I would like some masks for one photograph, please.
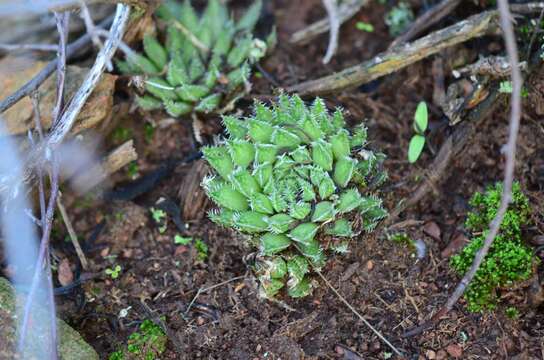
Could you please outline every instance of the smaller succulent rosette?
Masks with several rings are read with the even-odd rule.
[[[286,286],[288,294],[293,297],[301,297],[311,293],[312,285],[308,275],[313,268],[319,269],[325,264],[326,254],[332,252],[347,252],[349,240],[363,230],[370,232],[387,213],[374,191],[387,177],[381,166],[384,157],[365,148],[367,135],[366,128],[360,126],[348,132],[341,109],[330,115],[321,99],[317,99],[308,107],[298,96],[281,95],[278,104],[271,107],[256,102],[253,116],[245,119],[224,115],[223,120],[228,136],[224,143],[203,149],[204,156],[216,174],[202,180],[207,195],[219,206],[208,215],[214,222],[250,235],[252,240],[259,249],[259,255],[255,268],[264,295],[271,298]]]
[[[145,35],[143,41],[143,54],[131,51],[126,57],[126,61],[118,61],[117,65],[122,73],[141,76],[145,94],[136,98],[137,105],[145,110],[164,109],[170,116],[179,117],[193,112],[206,113],[217,113],[231,105],[241,96],[248,91],[252,65],[259,61],[275,43],[275,31],[264,41],[253,37],[253,31],[261,12],[262,0],[257,0],[237,22],[232,19],[224,2],[217,0],[210,0],[200,16],[188,0],[181,2],[174,0],[167,0],[156,11],[157,17],[166,23],[165,42],[152,35]]]

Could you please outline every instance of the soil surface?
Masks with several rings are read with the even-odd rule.
[[[197,170],[192,162],[175,166],[169,175],[140,196],[127,201],[114,196],[102,200],[89,197],[77,198],[65,193],[65,203],[92,268],[82,273],[61,222],[56,219],[54,237],[55,257],[68,259],[77,278],[85,279],[80,286],[57,297],[59,315],[75,328],[104,358],[121,347],[143,319],[154,319],[165,329],[169,340],[163,359],[397,359],[390,348],[375,335],[318,276],[314,279],[319,285],[311,295],[301,300],[283,298],[276,302],[259,299],[256,284],[243,259],[252,252],[243,236],[219,227],[205,219],[184,219],[186,227],[179,228],[169,213],[166,224],[154,221],[151,208],[157,209],[160,197],[179,205],[180,188],[187,189],[184,180]],[[448,258],[468,240],[463,225],[472,193],[503,179],[504,161],[500,148],[507,140],[508,108],[504,102],[483,122],[477,134],[448,168],[445,178],[417,207],[408,209],[391,227],[352,240],[348,255],[332,255],[322,273],[342,297],[409,359],[544,359],[544,314],[539,296],[543,293],[538,280],[515,289],[501,290],[502,304],[495,312],[469,314],[462,299],[437,326],[415,337],[403,338],[403,332],[423,322],[440,309],[460,278],[448,267]],[[382,194],[388,209],[393,209],[402,199],[410,197],[419,181],[425,181],[425,171],[450,128],[439,107],[432,102],[435,83],[432,70],[434,58],[428,59],[360,88],[325,97],[328,107],[343,106],[350,124],[366,123],[372,148],[384,152],[389,179]],[[392,39],[382,18],[391,5],[372,2],[341,28],[339,50],[329,65],[321,64],[328,40],[327,33],[300,47],[288,44],[289,34],[326,15],[319,0],[268,2],[269,17],[275,17],[279,36],[278,48],[262,65],[262,70],[284,87],[354,65],[385,50]],[[112,179],[116,189],[130,185],[139,177],[198,152],[189,121],[169,121],[164,114],[127,113],[126,97],[120,95],[114,100],[120,115],[114,120],[116,127],[106,144],[111,147],[134,137],[139,155],[136,167],[126,168]],[[544,130],[538,110],[542,108],[541,77],[528,81],[530,96],[524,100],[524,112],[518,146],[516,175],[534,207],[535,226],[527,231],[527,241],[542,233],[544,170],[542,141]],[[430,146],[415,165],[409,165],[406,154],[412,131],[412,118],[418,102],[424,100],[430,105],[431,128]],[[503,51],[500,37],[493,37],[466,43],[450,53],[468,53],[470,58]],[[275,86],[264,76],[253,79],[255,97],[267,101],[275,96]],[[426,246],[422,257],[410,246],[389,241],[388,234],[402,231]],[[192,244],[174,244],[175,234],[202,240],[208,247],[207,256],[202,256]],[[462,19],[468,10],[460,9],[437,26],[445,26]],[[375,32],[367,33],[355,28],[358,20],[373,24]],[[512,319],[504,315],[507,305],[519,308],[519,317]],[[105,274],[104,269],[122,266],[117,279]],[[250,97],[239,102],[239,113],[249,111]],[[209,127],[217,129],[218,119],[209,119]]]

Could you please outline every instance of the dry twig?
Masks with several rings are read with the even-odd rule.
[[[57,199],[57,205],[64,223],[65,225],[72,243],[76,251],[76,253],[80,261],[82,267],[86,272],[88,269],[88,262],[84,253],[79,243],[78,239],[67,212],[66,209],[62,203],[61,198],[62,194],[59,192]]]
[[[338,16],[338,11],[337,7],[336,0],[322,0],[322,1],[327,12],[329,21],[330,27],[329,41],[326,53],[323,59],[323,63],[328,64],[336,52],[338,45],[338,35],[340,26],[340,22]]]

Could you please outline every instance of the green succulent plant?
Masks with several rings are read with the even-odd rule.
[[[264,296],[273,297],[286,285],[288,294],[293,297],[301,297],[311,293],[312,286],[308,275],[313,267],[319,269],[325,264],[327,251],[345,252],[350,239],[362,230],[371,231],[386,214],[380,199],[370,192],[386,180],[386,175],[380,166],[385,156],[365,149],[367,135],[365,126],[358,126],[350,133],[347,129],[341,109],[329,114],[322,99],[316,99],[309,108],[298,96],[280,95],[278,103],[269,108],[258,101],[254,107],[254,115],[244,120],[230,115],[222,118],[229,137],[221,145],[203,148],[203,155],[216,173],[202,181],[207,195],[220,207],[208,214],[214,222],[251,235],[252,243],[260,250],[255,269]]]
[[[164,43],[152,35],[146,35],[143,40],[143,54],[132,52],[127,55],[126,60],[117,63],[121,73],[144,76],[143,85],[145,94],[136,98],[137,104],[144,110],[163,109],[172,116],[177,117],[193,112],[210,113],[219,112],[233,102],[248,90],[251,66],[264,56],[266,52],[275,42],[275,31],[270,35],[266,42],[253,37],[252,32],[261,12],[262,0],[257,0],[237,22],[230,18],[226,5],[218,0],[210,0],[200,17],[188,0],[182,3],[172,0],[168,0],[157,9],[156,16],[166,22],[166,33]]]

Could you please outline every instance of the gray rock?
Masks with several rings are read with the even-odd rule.
[[[14,318],[15,299],[12,286],[7,279],[0,277],[0,359],[14,359],[13,350],[16,342]],[[79,334],[62,320],[58,319],[57,324],[60,342],[59,349],[59,355],[62,360],[98,360],[99,356],[93,348],[83,340]]]

